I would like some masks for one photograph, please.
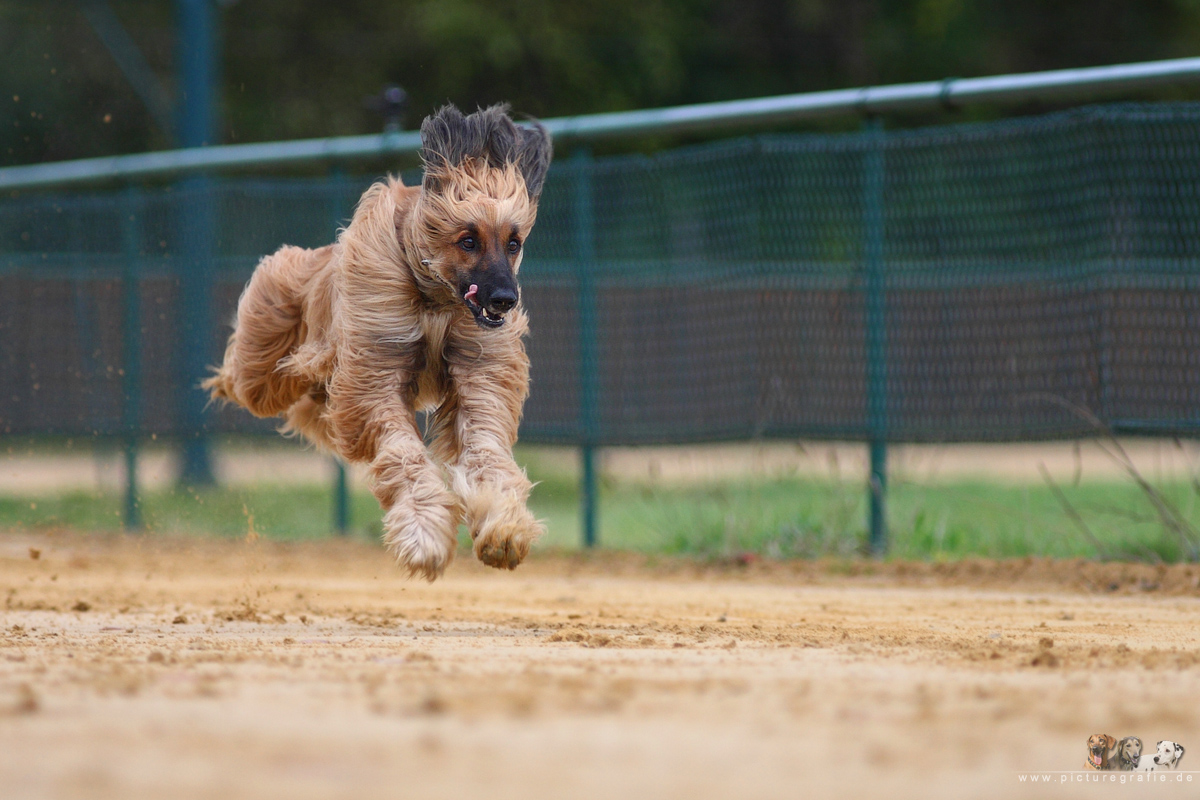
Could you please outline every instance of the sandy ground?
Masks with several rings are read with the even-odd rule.
[[[608,448],[601,451],[600,462],[605,479],[654,486],[672,486],[743,479],[793,477],[812,479],[866,481],[868,452],[863,444],[818,442],[762,442],[669,447]],[[1024,444],[906,445],[889,448],[889,471],[892,481],[926,485],[970,479],[1018,485],[1042,482],[1040,464],[1059,482],[1126,480],[1122,465],[1092,440]],[[123,485],[125,468],[122,453],[114,447],[81,442],[69,449],[48,450],[35,444],[9,446],[0,451],[0,495],[32,495],[84,490],[115,491]],[[265,483],[321,484],[333,481],[334,463],[328,456],[280,440],[262,439],[215,446],[212,451],[216,479],[226,486]],[[1200,442],[1153,439],[1124,439],[1120,443],[1137,469],[1150,481],[1189,481],[1200,472]],[[138,472],[139,486],[144,490],[172,486],[178,473],[175,450],[154,444],[141,450]],[[579,456],[573,448],[526,447],[520,451],[520,458],[537,461],[543,474],[548,470],[577,474]],[[353,465],[349,479],[362,490],[366,488],[365,470]]]
[[[1177,740],[1200,757],[1200,566],[1158,567],[1036,561],[937,564],[807,563],[696,564],[615,556],[538,556],[513,574],[486,570],[466,556],[434,585],[405,580],[380,548],[352,541],[292,544],[8,533],[0,545],[0,798],[285,798],[412,796],[443,798],[656,797],[876,797],[880,798],[1197,796],[1200,774],[1160,773],[1161,784],[1071,783],[1092,732]],[[1047,773],[1051,787],[1020,781],[1028,773]]]

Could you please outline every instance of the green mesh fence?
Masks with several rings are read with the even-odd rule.
[[[1192,435],[1200,426],[1200,104],[1111,105],[1015,121],[892,132],[757,136],[644,156],[597,158],[561,153],[547,183],[521,279],[532,323],[533,386],[522,431],[525,441],[616,444],[778,437],[937,441],[1022,440],[1087,435],[1098,430],[1085,411],[1116,432]],[[215,178],[173,186],[92,193],[18,194],[0,202],[0,432],[13,433],[192,435],[199,430],[269,432],[273,426],[237,410],[205,409],[196,382],[219,355],[238,294],[259,256],[285,243],[313,246],[329,242],[369,179]]]

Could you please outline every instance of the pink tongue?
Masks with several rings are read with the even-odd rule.
[[[478,285],[472,284],[469,288],[463,298],[469,302],[475,302],[474,298],[478,290]]]

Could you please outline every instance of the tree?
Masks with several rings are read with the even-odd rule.
[[[388,83],[401,84],[411,96],[409,127],[446,100],[468,107],[507,99],[516,111],[544,117],[687,103],[872,84],[1115,63],[1189,55],[1200,45],[1200,3],[1195,0],[1065,0],[1055,3],[1021,0],[575,0],[346,0],[334,5],[319,0],[244,0],[222,3],[223,141],[257,141],[371,132],[381,125],[362,101]],[[0,155],[10,164],[163,148],[170,142],[145,109],[80,11],[79,0],[0,0],[0,70],[8,82],[13,121],[0,135]],[[168,0],[110,0],[113,9],[163,84],[174,93],[174,4]]]

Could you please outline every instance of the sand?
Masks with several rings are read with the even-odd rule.
[[[1200,569],[1040,561],[916,564],[645,561],[644,556],[537,554],[513,574],[485,569],[464,553],[445,578],[433,585],[406,579],[378,546],[352,541],[286,544],[27,533],[0,535],[0,798],[171,798],[568,797],[832,797],[1197,796],[1200,774],[1158,773],[1165,782],[1106,786],[1075,782],[1092,732],[1180,741],[1200,759]],[[1045,773],[1054,785],[1033,785],[1019,776]]]

